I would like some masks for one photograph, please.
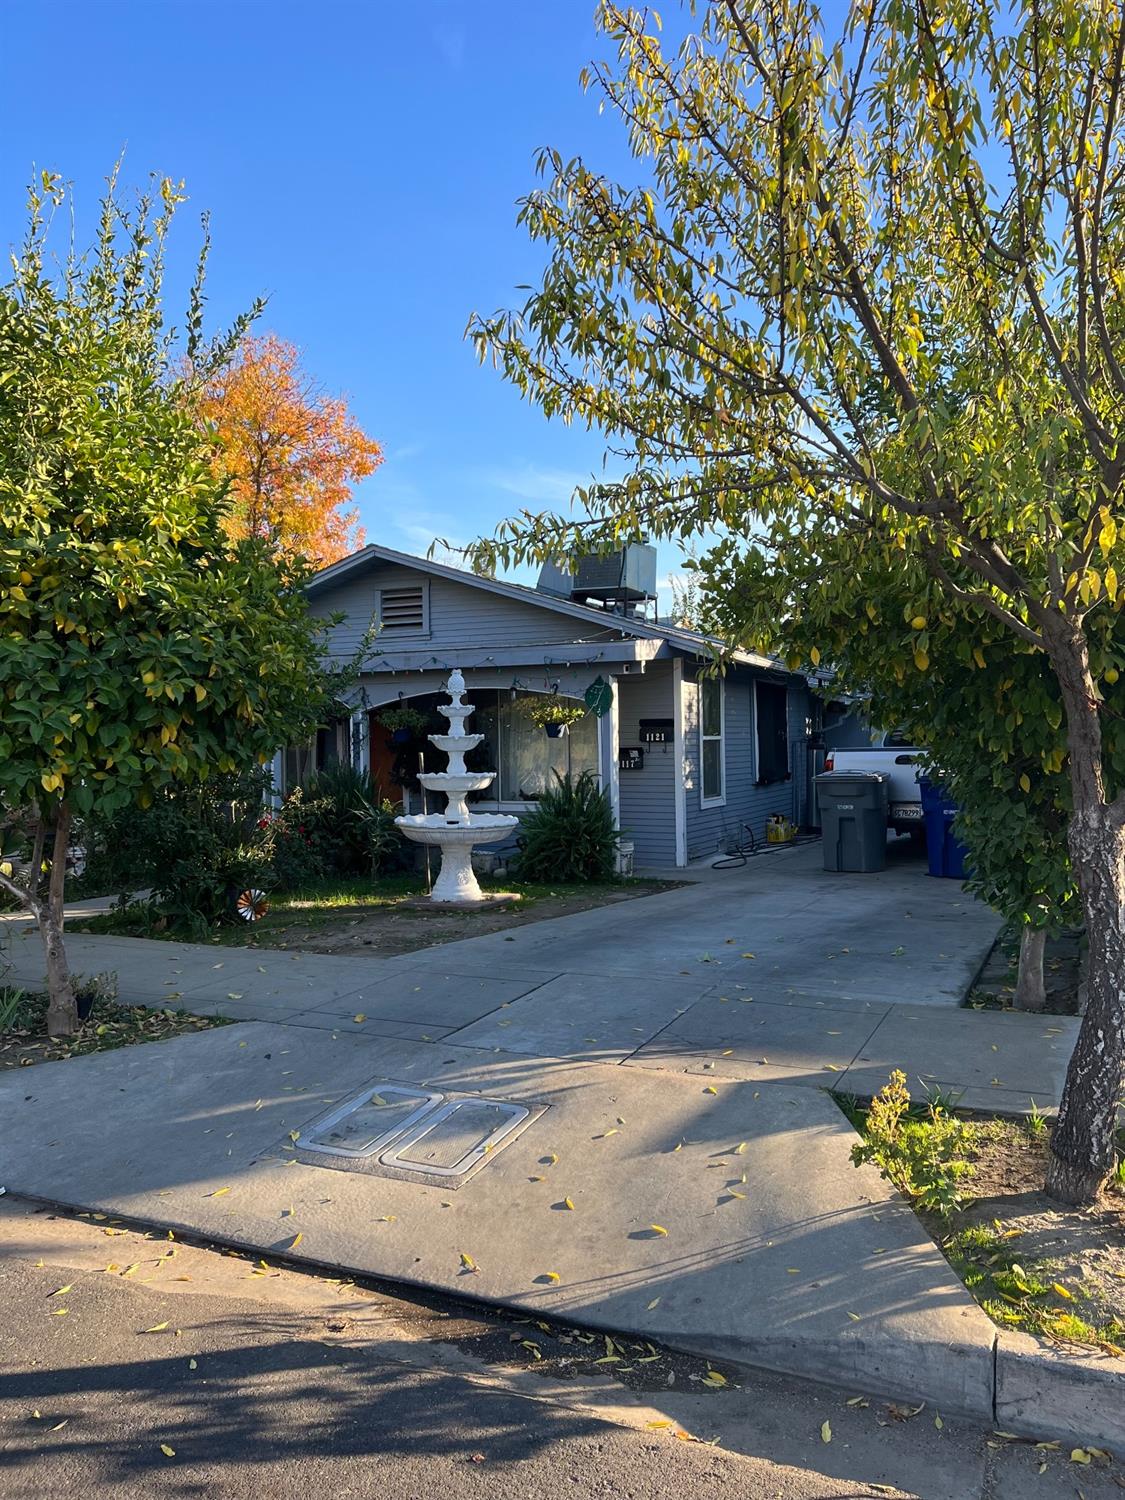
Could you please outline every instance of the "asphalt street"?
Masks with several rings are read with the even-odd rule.
[[[486,1314],[469,1304],[404,1299],[388,1292],[176,1241],[103,1219],[66,1217],[8,1198],[0,1206],[0,1490],[7,1500],[43,1500],[102,1492],[118,1497],[205,1497],[209,1500],[286,1500],[326,1494],[397,1500],[520,1500],[612,1496],[630,1500],[683,1500],[684,1496],[793,1500],[909,1495],[929,1500],[1023,1500],[1079,1494],[1090,1500],[1121,1494],[1120,1467],[1099,1462],[1078,1469],[1064,1452],[1013,1443],[933,1413],[768,1376],[749,1376],[673,1356],[629,1361],[634,1377],[615,1377],[599,1337]]]

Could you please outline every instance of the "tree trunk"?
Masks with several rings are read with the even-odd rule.
[[[1072,623],[1060,618],[1047,636],[1047,647],[1060,684],[1067,714],[1069,762],[1073,807],[1068,829],[1070,857],[1083,904],[1089,947],[1088,999],[1077,1041],[1069,1064],[1057,1121],[1052,1135],[1046,1185],[1049,1196],[1077,1206],[1094,1201],[1115,1162],[1115,1136],[1118,1102],[1125,1070],[1125,834],[1119,808],[1106,805],[1098,699],[1090,672],[1085,639]]]
[[[1025,925],[1021,931],[1017,982],[1014,997],[1014,1004],[1017,1009],[1042,1013],[1046,1004],[1044,965],[1046,930]]]
[[[63,917],[66,865],[72,814],[67,803],[62,803],[59,808],[54,833],[48,893],[45,902],[38,903],[37,915],[39,930],[45,953],[49,1001],[47,1016],[48,1035],[52,1040],[72,1036],[78,1029],[77,1007],[65,949],[63,930]]]

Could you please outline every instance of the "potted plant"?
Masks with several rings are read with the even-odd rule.
[[[389,731],[393,744],[404,744],[421,735],[427,730],[429,723],[428,716],[420,711],[407,706],[398,706],[383,711],[378,717],[379,724]]]
[[[544,729],[548,737],[557,738],[572,724],[581,719],[587,711],[584,703],[578,700],[561,697],[557,695],[544,695],[524,700],[523,710],[536,726]]]

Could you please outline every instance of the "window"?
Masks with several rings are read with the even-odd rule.
[[[379,617],[383,632],[426,633],[428,629],[426,587],[424,583],[404,587],[381,589],[379,603]]]
[[[481,768],[499,770],[497,780],[482,799],[509,802],[536,801],[554,782],[556,773],[577,778],[584,770],[599,775],[598,723],[593,714],[587,714],[557,738],[551,738],[525,715],[507,692],[474,692],[470,695],[477,706],[468,729],[485,735],[485,742],[472,754],[474,767],[480,760]]]
[[[282,786],[277,789],[287,796],[299,787],[306,788],[319,772],[335,766],[342,760],[347,760],[350,749],[350,721],[345,719],[330,721],[327,725],[319,727],[311,738],[305,742],[284,747],[281,772]]]
[[[700,716],[701,805],[719,805],[725,800],[725,778],[723,732],[724,722],[723,679],[718,677],[704,677],[699,681]]]
[[[756,709],[757,785],[763,785],[788,780],[790,775],[787,714],[788,692],[784,686],[759,681],[755,683]]]

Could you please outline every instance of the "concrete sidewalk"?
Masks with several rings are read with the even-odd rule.
[[[993,1331],[911,1213],[872,1169],[855,1170],[847,1159],[853,1132],[824,1093],[784,1084],[716,1084],[603,1064],[572,1065],[434,1044],[392,1041],[268,1024],[244,1024],[143,1047],[90,1056],[1,1080],[3,1182],[15,1193],[128,1216],[238,1244],[445,1290],[661,1340],[685,1350],[942,1402],[944,1408],[980,1414],[990,1407]],[[305,1164],[287,1155],[291,1137],[343,1096],[394,1082],[546,1104],[547,1110],[460,1190]]]
[[[122,1000],[319,1029],[361,1029],[365,1036],[434,1042],[572,1062],[623,1062],[650,1069],[756,1080],[778,1079],[865,1097],[881,1088],[892,1068],[902,1067],[915,1094],[932,1087],[960,1093],[963,1106],[1016,1114],[1057,1104],[1078,1023],[1073,1019],[965,1011],[958,1007],[993,944],[999,920],[952,882],[928,878],[920,861],[891,845],[894,861],[882,875],[835,876],[822,871],[817,846],[777,852],[742,869],[673,891],[383,960],[72,934],[67,947],[76,972],[116,971]],[[42,953],[33,933],[23,933],[8,946],[17,983],[42,983]]]
[[[807,850],[793,850],[714,881],[384,961],[100,937],[70,938],[74,968],[117,971],[122,997],[256,1022],[0,1076],[0,1182],[17,1193],[212,1236],[222,1241],[571,1318],[698,1352],[921,1400],[991,1419],[997,1390],[997,1335],[897,1194],[874,1171],[851,1166],[852,1130],[827,1090],[876,1090],[897,1065],[917,1080],[965,1089],[964,1102],[1017,1110],[1056,1099],[1076,1023],[958,1009],[995,936],[997,920],[949,882],[928,880],[911,864],[875,877],[824,876]],[[331,1104],[396,1083],[544,1107],[459,1187],[312,1163],[304,1145],[309,1127]],[[27,936],[10,943],[20,982],[35,983],[41,960]]]

